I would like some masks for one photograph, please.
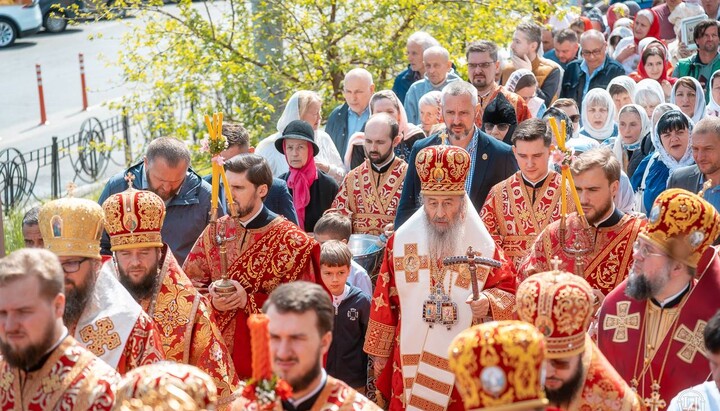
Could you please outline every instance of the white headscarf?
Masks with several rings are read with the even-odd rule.
[[[655,125],[654,130],[651,136],[653,144],[660,160],[666,165],[672,175],[672,171],[681,166],[686,166],[694,164],[694,160],[692,156],[692,133],[694,126],[693,120],[686,115],[678,108],[678,109],[668,111],[660,116],[660,119],[670,112],[679,112],[688,119],[688,139],[686,151],[680,161],[675,160],[666,150],[662,144],[658,131],[659,122]],[[653,113],[653,117],[655,117],[655,113]]]
[[[536,77],[533,72],[527,69],[519,69],[511,73],[505,86],[508,91],[515,93],[516,91],[516,87],[520,79],[526,76],[532,76],[535,80],[538,85]],[[530,109],[532,117],[537,118],[539,112],[542,108],[544,104],[544,100],[536,95],[527,102],[528,108]],[[540,117],[542,114],[540,112]]]
[[[720,70],[716,70],[713,74],[707,84],[707,86],[710,90],[709,94],[710,98],[706,110],[706,114],[711,116],[720,117],[720,103],[716,102],[712,93],[712,89],[713,79],[715,78],[716,74],[720,73]]]
[[[642,106],[644,102],[642,99],[646,98],[646,95],[651,93],[657,96],[657,98],[661,104],[665,102],[665,97],[663,88],[657,80],[652,79],[644,79],[637,83],[635,90],[635,94],[633,98],[633,102]]]
[[[704,94],[704,90],[698,80],[692,77],[687,76],[682,78],[687,78],[692,80],[695,85],[696,91],[696,98],[695,107],[692,119],[695,124],[704,117],[706,104]],[[677,82],[673,85],[670,97],[670,103],[677,104],[676,102],[675,95],[679,82]]]
[[[615,119],[615,106],[609,93],[605,89],[596,88],[590,90],[583,99],[581,116],[582,126],[582,131],[599,142],[602,142],[612,136],[616,126]],[[588,116],[588,110],[591,105],[598,105],[596,104],[605,105],[608,109],[608,114],[604,125],[598,129],[593,128]]]
[[[641,123],[641,131],[638,139],[635,143],[628,145],[624,144],[623,141],[622,136],[619,134],[613,145],[613,151],[617,159],[624,162],[625,150],[636,150],[642,143],[643,137],[650,133],[652,128],[652,124],[645,110],[640,105],[634,104],[624,105],[620,110],[620,115],[630,108],[633,108],[638,111]]]

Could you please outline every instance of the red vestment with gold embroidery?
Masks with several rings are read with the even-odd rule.
[[[0,358],[0,409],[4,411],[87,411],[109,411],[113,409],[115,397],[114,390],[119,382],[120,377],[111,367],[84,348],[72,336],[67,336],[53,351],[39,370],[26,373],[10,366]]]
[[[560,221],[554,221],[543,230],[534,242],[532,249],[518,271],[520,281],[535,273],[549,271],[553,268],[550,263],[551,259],[556,256],[561,260],[558,270],[575,273],[575,257],[567,252],[566,248],[572,248],[577,236],[581,236],[583,245],[590,244],[593,250],[579,257],[583,263],[583,276],[592,288],[600,290],[605,296],[614,289],[626,278],[633,263],[632,250],[638,234],[647,221],[643,216],[624,214],[617,224],[607,227],[591,228],[589,241],[584,237],[588,237],[581,229],[582,225],[576,212],[567,216],[567,226],[565,242],[561,242],[560,230]]]
[[[562,179],[559,173],[550,171],[543,184],[535,189],[526,185],[520,172],[495,185],[491,190],[480,213],[482,219],[497,246],[502,248],[506,258],[513,260],[516,270],[531,250],[532,245],[536,238],[548,224],[560,219],[561,209],[561,193],[560,186]],[[576,211],[568,191],[567,198],[569,206],[568,212]]]
[[[659,385],[659,397],[667,406],[673,398],[683,390],[706,381],[710,375],[708,367],[707,351],[704,344],[703,332],[708,321],[718,310],[717,298],[720,294],[720,257],[714,247],[709,247],[705,252],[698,266],[697,273],[700,279],[691,281],[690,288],[675,307],[663,308],[647,300],[639,301],[625,296],[626,282],[622,283],[618,288],[607,296],[600,311],[598,331],[598,346],[609,361],[627,382],[637,381],[637,392],[649,408],[655,382]],[[647,355],[649,361],[646,366],[644,359]]]
[[[250,378],[252,374],[251,365],[250,337],[247,321],[250,314],[259,313],[270,293],[281,284],[300,280],[316,282],[316,274],[319,281],[319,244],[295,225],[282,217],[276,217],[268,224],[260,228],[247,229],[237,224],[233,218],[225,216],[218,220],[218,225],[225,224],[225,236],[232,239],[227,241],[228,278],[239,282],[247,293],[247,303],[245,308],[226,311],[213,310],[216,322],[231,354],[237,374],[242,379]],[[216,243],[214,229],[211,223],[203,232],[183,265],[183,269],[195,286],[202,290],[207,289],[211,283],[221,278],[221,273],[219,248]]]
[[[160,275],[161,285],[149,300],[140,303],[152,318],[159,333],[166,359],[198,367],[212,378],[217,388],[218,406],[227,406],[234,399],[233,392],[238,388],[239,382],[232,360],[221,333],[211,316],[208,300],[198,292],[177,262],[172,253],[167,253],[168,249],[165,245]]]
[[[381,235],[386,224],[393,223],[397,210],[407,169],[407,163],[403,160],[396,157],[388,170],[381,174],[374,170],[368,160],[349,172],[345,178],[336,197],[333,202],[329,211],[339,212],[351,218],[353,227],[352,232],[356,234]]]
[[[443,324],[435,324],[431,327],[423,321],[424,300],[431,291],[425,287],[431,283],[430,267],[432,263],[427,255],[426,239],[422,238],[425,227],[420,222],[424,217],[424,210],[420,208],[388,241],[371,305],[370,318],[364,349],[369,355],[390,359],[375,383],[382,398],[378,397],[380,403],[389,402],[389,410],[419,409],[428,410],[464,410],[463,403],[454,384],[454,376],[449,369],[447,348],[455,335],[472,324],[472,315],[465,301],[471,294],[470,274],[466,266],[445,269],[439,261],[439,268],[449,274],[449,296],[458,307],[458,322],[446,330]],[[479,266],[477,275],[480,288],[489,301],[489,321],[513,318],[516,284],[515,272],[512,263],[504,258],[501,250],[495,246],[489,235],[482,227],[482,221],[469,205],[466,220],[466,235],[461,242],[461,248],[467,243],[477,249],[493,250],[483,255],[503,262],[502,267],[492,270]],[[413,295],[412,301],[403,300],[403,295]],[[401,306],[406,306],[407,311],[402,311]],[[402,332],[404,324],[406,335]]]

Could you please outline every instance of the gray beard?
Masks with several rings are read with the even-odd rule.
[[[465,205],[456,219],[450,223],[447,229],[443,230],[438,230],[430,220],[429,216],[425,213],[425,220],[427,228],[428,244],[428,248],[431,258],[441,258],[458,255],[465,253],[457,251],[460,241],[464,239],[465,233],[465,217],[466,207]]]

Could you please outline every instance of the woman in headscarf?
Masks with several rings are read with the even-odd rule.
[[[706,110],[706,114],[711,116],[720,117],[720,70],[716,70],[713,74],[710,79],[709,83],[710,91],[710,100]]]
[[[301,90],[294,93],[286,104],[283,112],[276,125],[277,132],[259,142],[255,153],[264,157],[268,162],[275,178],[289,171],[285,157],[274,148],[275,142],[289,123],[295,120],[303,120],[310,124],[315,131],[315,141],[319,148],[315,164],[320,170],[333,177],[338,183],[342,182],[345,172],[341,158],[330,136],[324,131],[319,129],[321,118],[321,109],[322,101],[319,95],[313,91]]]
[[[596,88],[589,91],[583,100],[581,114],[582,127],[579,134],[590,137],[601,143],[610,138],[618,136],[618,129],[617,124],[614,119],[615,115],[615,106],[609,93],[603,89]]]
[[[319,153],[319,147],[314,141],[315,133],[311,125],[303,120],[294,120],[288,124],[281,134],[274,142],[274,147],[285,157],[289,167],[289,172],[282,174],[279,178],[286,181],[298,216],[298,226],[309,233],[313,231],[315,224],[327,209],[329,209],[340,188],[335,180],[322,171],[317,169],[314,158]]]
[[[420,114],[421,124],[419,125],[427,137],[433,134],[441,128],[444,127],[441,102],[442,92],[435,90],[424,94],[420,99],[418,103]],[[408,158],[410,153],[408,153],[404,158]]]
[[[672,110],[663,114],[660,118],[652,136],[655,152],[643,159],[633,175],[631,182],[637,196],[636,211],[645,213],[649,212],[656,197],[667,188],[667,182],[671,173],[679,167],[694,164],[691,147],[693,122],[689,117],[679,110]]]
[[[657,81],[650,79],[642,79],[637,85],[635,89],[634,103],[640,105],[645,110],[648,117],[651,118],[654,111],[657,106],[665,102],[664,93],[661,85]]]
[[[374,94],[371,98],[369,103],[370,115],[383,112],[388,114],[397,120],[399,125],[399,133],[401,140],[394,150],[396,155],[400,158],[404,160],[409,158],[412,145],[418,140],[425,137],[423,130],[417,126],[408,122],[405,110],[402,104],[393,91],[389,90],[382,90]],[[351,170],[363,163],[366,158],[364,148],[364,132],[360,131],[349,138],[347,151],[344,156],[345,163]]]
[[[672,87],[675,83],[678,80],[668,74],[671,70],[670,64],[667,58],[667,49],[660,43],[652,42],[643,49],[637,71],[630,75],[635,81],[639,82],[645,79],[651,79],[656,81],[661,85],[666,101],[671,94]]]
[[[670,98],[670,103],[675,104],[679,107],[681,111],[689,117],[696,123],[704,117],[706,104],[705,102],[704,91],[698,80],[692,77],[687,76],[679,78],[673,87]]]
[[[625,105],[632,104],[635,93],[636,82],[628,76],[618,76],[611,80],[606,89],[612,98],[616,111],[615,110],[616,115],[614,119],[618,120],[617,115],[619,114],[619,110]]]
[[[537,96],[538,81],[533,72],[527,69],[518,69],[509,76],[507,83],[505,87],[508,91],[516,93],[522,97],[527,105],[533,118],[540,118],[547,108],[543,99]]]
[[[630,73],[636,70],[640,59],[639,50],[639,42],[647,37],[660,38],[660,31],[659,18],[655,12],[650,9],[642,9],[635,17],[633,29],[633,38],[623,38],[618,44],[613,55],[616,60],[622,64],[626,71],[626,73]]]
[[[680,111],[679,107],[673,104],[667,103],[660,103],[654,110],[649,118],[650,122],[649,126],[650,128],[650,133],[642,138],[641,143],[634,154],[630,159],[628,163],[628,169],[629,173],[634,174],[642,160],[655,151],[655,148],[653,142],[653,136],[656,132],[656,127],[660,117],[665,113],[672,110]]]
[[[623,170],[631,178],[639,161],[631,169],[630,165],[633,158],[640,155],[640,161],[644,156],[641,149],[643,141],[647,140],[651,142],[651,122],[643,108],[635,104],[630,104],[620,108],[619,121],[619,136],[612,143],[612,149],[616,157],[621,163]]]
[[[630,21],[631,27],[622,26],[618,26],[613,29],[607,41],[608,45],[608,54],[611,56],[615,54],[615,51],[618,45],[623,38],[630,38],[633,36],[632,25],[632,21],[628,19],[622,19]],[[627,41],[626,44],[630,44]]]
[[[512,144],[511,139],[517,125],[517,121],[515,111],[511,103],[506,99],[502,93],[498,93],[497,97],[489,104],[483,113],[482,120],[482,130],[498,140],[510,145]]]

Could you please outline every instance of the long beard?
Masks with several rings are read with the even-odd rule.
[[[68,326],[72,326],[76,325],[79,319],[94,291],[97,278],[97,273],[92,273],[83,287],[78,287],[77,285],[66,292],[66,301],[65,310],[63,316],[64,324]]]
[[[122,284],[137,302],[152,296],[159,280],[159,275],[158,264],[156,263],[149,268],[141,282],[137,283],[133,282],[123,269],[118,266],[119,278],[120,283]]]
[[[45,355],[55,342],[54,334],[55,328],[53,322],[46,327],[41,341],[36,344],[27,347],[21,350],[17,350],[0,339],[0,352],[5,361],[12,367],[26,370],[37,364],[40,359]]]
[[[650,279],[642,273],[638,272],[634,263],[629,275],[625,292],[625,295],[636,300],[640,301],[655,297],[669,281],[670,269],[666,266],[663,267],[661,272],[659,272],[655,278]]]
[[[464,237],[465,231],[465,227],[464,223],[467,208],[467,204],[463,201],[463,205],[460,211],[450,223],[446,229],[441,230],[434,226],[429,216],[425,212],[425,220],[427,229],[429,254],[433,258],[442,258],[458,254],[458,245]]]
[[[583,381],[584,367],[582,361],[580,361],[576,373],[558,389],[554,390],[546,389],[546,395],[551,404],[557,405],[561,407],[569,405],[573,399],[580,391],[585,382]]]

